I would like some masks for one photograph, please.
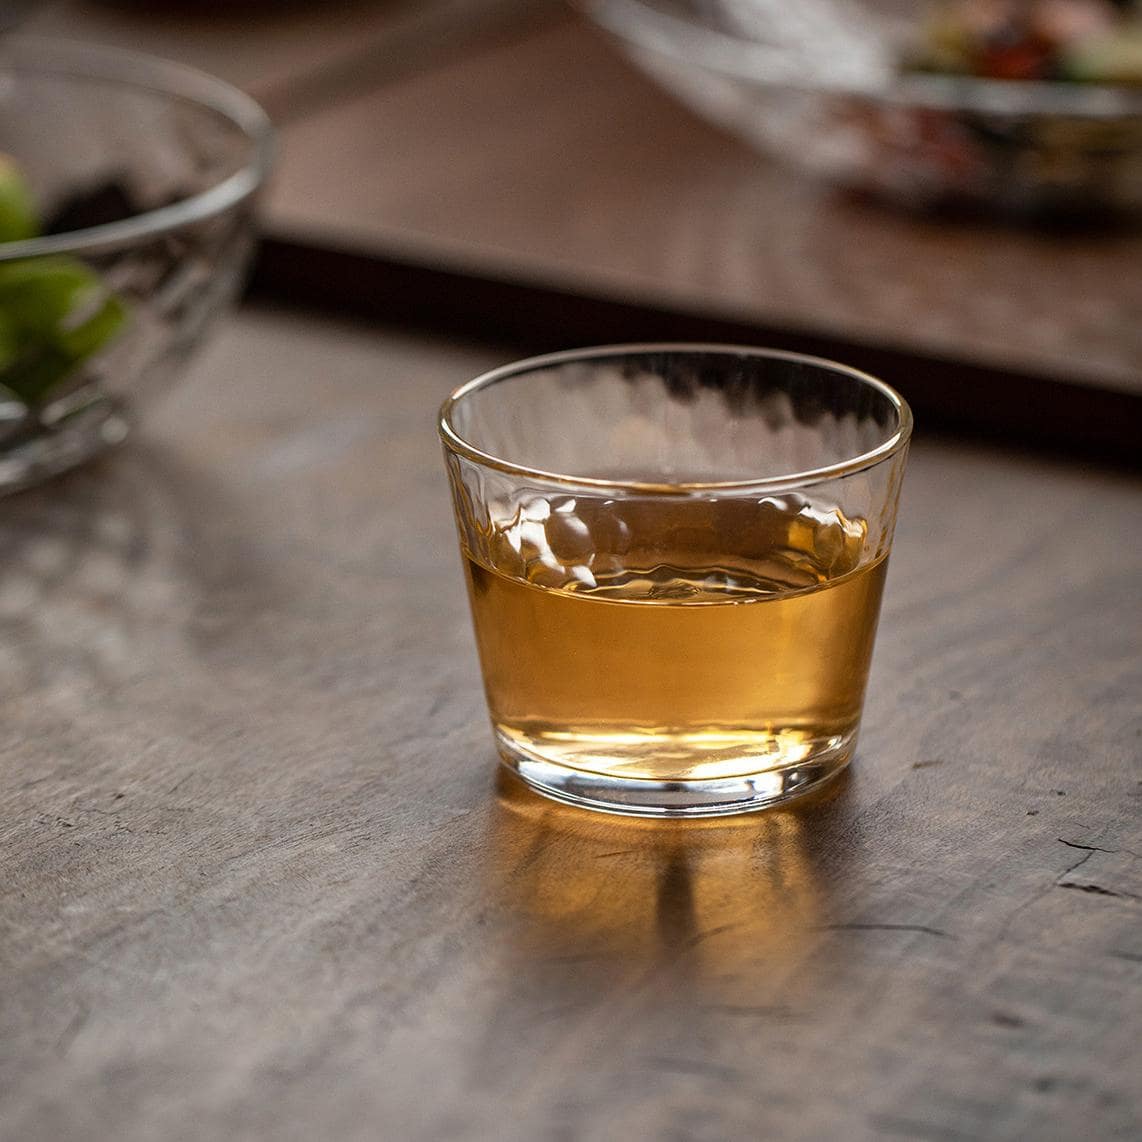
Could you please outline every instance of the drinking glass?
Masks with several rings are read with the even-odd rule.
[[[737,347],[675,344],[605,347],[552,354],[499,368],[463,385],[443,404],[440,422],[485,689],[498,750],[505,764],[538,792],[579,806],[645,816],[703,816],[757,809],[809,791],[848,764],[856,742],[911,428],[911,413],[901,397],[881,381],[844,365],[791,353]]]

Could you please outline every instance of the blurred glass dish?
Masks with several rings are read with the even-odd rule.
[[[220,81],[177,64],[119,51],[31,40],[0,40],[0,492],[26,485],[73,466],[126,436],[129,413],[168,383],[239,290],[254,242],[252,203],[270,168],[271,128],[263,112],[251,99]]]
[[[843,185],[914,207],[975,209],[1023,217],[1069,217],[1135,213],[1142,209],[1142,87],[1116,82],[1065,82],[944,73],[914,68],[933,19],[933,6],[901,0],[582,0],[581,6],[618,40],[635,63],[696,110],[768,151]]]

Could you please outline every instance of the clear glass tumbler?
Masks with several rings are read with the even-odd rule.
[[[654,816],[701,816],[753,810],[805,792],[842,770],[852,755],[860,720],[911,426],[908,405],[889,386],[852,368],[796,354],[724,346],[636,345],[563,352],[493,370],[463,386],[444,403],[440,421],[485,688],[497,743],[504,762],[537,791],[560,800],[613,812]]]

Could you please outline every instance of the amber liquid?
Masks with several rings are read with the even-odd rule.
[[[507,752],[593,774],[658,781],[712,780],[785,769],[827,751],[846,761],[860,718],[887,562],[864,551],[866,525],[793,497],[755,501],[571,500],[521,512],[494,531],[483,561],[468,555],[467,572],[477,640],[493,723]]]

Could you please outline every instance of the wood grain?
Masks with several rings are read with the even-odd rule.
[[[269,211],[270,229],[319,246],[334,245],[582,293],[960,360],[1132,391],[1142,388],[1142,232],[1063,235],[919,219],[845,198],[762,157],[689,114],[632,69],[599,33],[570,19],[378,88],[299,121],[284,133],[280,168]]]
[[[7,1139],[373,1139],[1134,1138],[1142,1127],[1138,1022],[1142,1012],[1142,856],[1139,671],[1142,495],[1137,482],[1091,469],[920,440],[911,460],[861,745],[852,774],[810,804],[726,823],[685,826],[611,819],[553,806],[496,779],[432,419],[441,395],[504,354],[272,312],[243,313],[129,447],[103,464],[0,505],[0,1135]]]

